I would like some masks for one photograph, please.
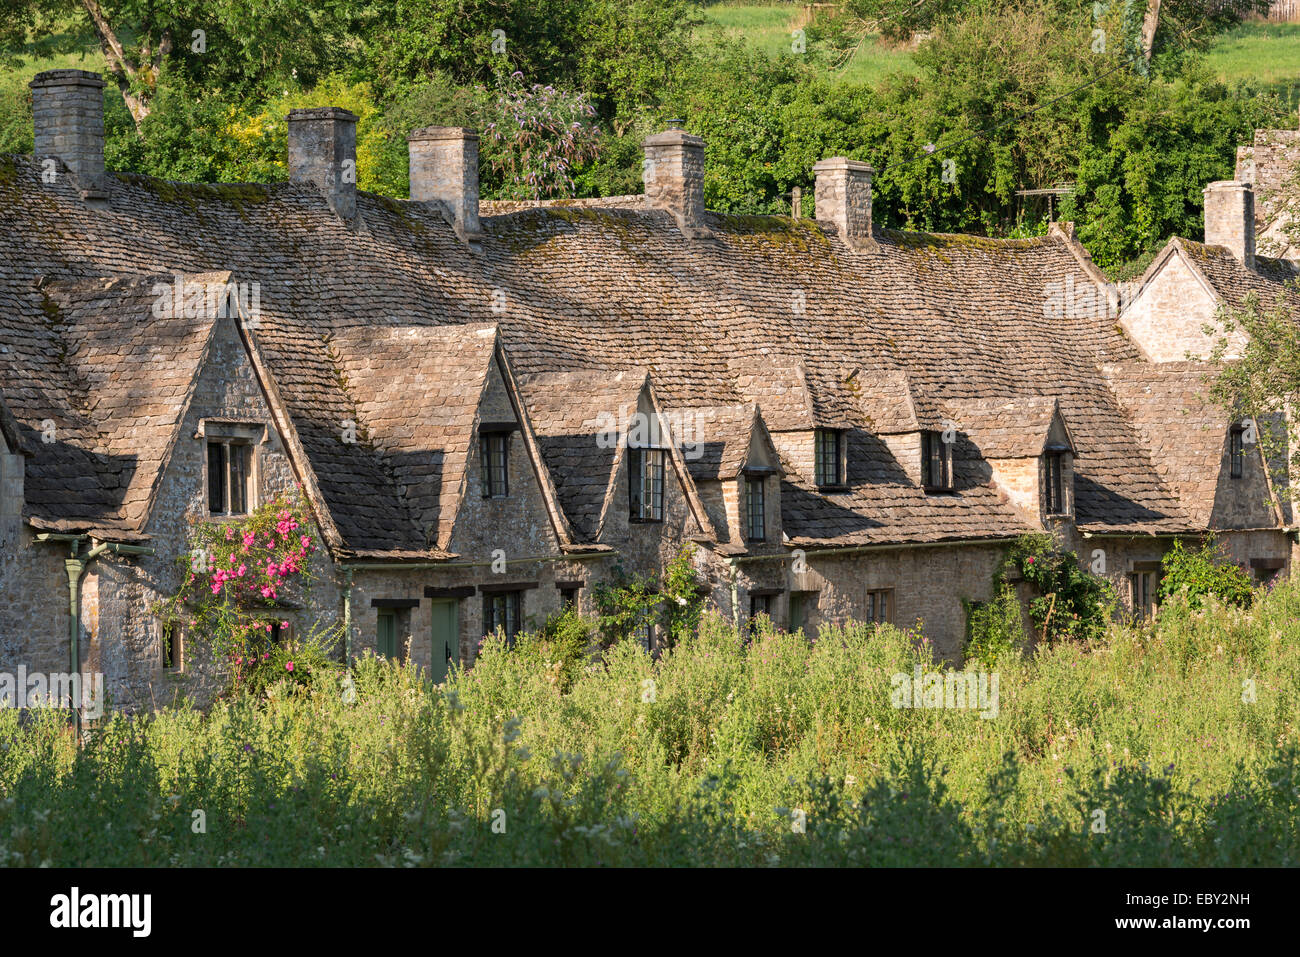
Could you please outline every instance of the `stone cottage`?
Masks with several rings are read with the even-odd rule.
[[[705,143],[676,128],[648,138],[645,195],[532,206],[480,204],[475,132],[434,126],[410,134],[411,200],[390,200],[355,188],[355,116],[336,107],[293,111],[288,118],[288,182],[263,186],[181,184],[103,168],[102,78],[82,71],[52,71],[33,80],[37,155],[0,158],[0,668],[100,671],[114,705],[146,708],[216,688],[216,667],[158,620],[152,609],[180,584],[191,524],[235,519],[282,492],[301,488],[320,544],[310,595],[264,609],[281,638],[339,622],[350,657],[369,649],[408,657],[438,677],[471,663],[484,633],[533,628],[569,602],[590,611],[592,587],[623,572],[654,571],[691,542],[701,591],[738,625],[763,614],[790,629],[855,618],[920,627],[945,657],[960,660],[969,601],[987,600],[1004,547],[1027,531],[1050,531],[1089,562],[1098,551],[1135,611],[1150,610],[1159,558],[1175,539],[1218,531],[1262,579],[1287,570],[1293,540],[1291,514],[1247,430],[1208,401],[1204,366],[1188,359],[1202,324],[1248,289],[1278,290],[1286,267],[1253,253],[1250,186],[1212,184],[1205,244],[1175,239],[1124,301],[1065,226],[1037,239],[1003,240],[885,230],[873,222],[871,167],[842,157],[816,164],[816,220],[722,215],[704,208]]]

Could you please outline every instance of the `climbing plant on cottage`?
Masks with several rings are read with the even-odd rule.
[[[329,660],[327,635],[313,633],[310,640],[287,648],[275,640],[288,632],[289,622],[280,618],[285,598],[307,591],[311,585],[310,558],[318,550],[302,496],[281,494],[239,519],[225,522],[192,521],[188,536],[189,552],[176,560],[182,571],[182,583],[177,592],[160,606],[159,614],[167,628],[185,624],[191,636],[208,641],[216,655],[229,661],[236,686],[248,683],[260,686],[277,677],[300,679],[312,668]]]

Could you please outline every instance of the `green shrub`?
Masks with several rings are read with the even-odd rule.
[[[347,675],[316,669],[292,693],[236,694],[201,713],[186,705],[144,715],[106,717],[78,750],[63,713],[0,711],[0,866],[444,866],[448,865],[717,866],[1085,865],[1090,866],[1295,866],[1300,854],[1300,587],[1285,581],[1246,609],[1214,602],[1159,618],[1152,628],[1111,625],[1104,642],[1043,644],[1032,657],[998,657],[1000,708],[990,721],[969,710],[894,708],[891,675],[943,668],[916,636],[885,625],[822,627],[815,643],[763,626],[748,644],[717,612],[702,615],[698,629],[657,661],[630,640],[612,645],[599,668],[577,668],[567,694],[559,694],[543,663],[578,645],[580,625],[571,619],[510,649],[500,636],[487,639],[474,666],[435,687],[417,667],[367,655]],[[1097,809],[1107,812],[1105,833],[1090,830]]]
[[[964,656],[991,667],[1004,655],[1019,647],[1024,638],[1020,603],[1013,586],[1003,584],[992,601],[981,603],[966,603],[967,625],[968,630]]]
[[[1162,603],[1176,596],[1184,596],[1190,608],[1201,608],[1207,599],[1212,597],[1221,602],[1239,606],[1248,604],[1253,596],[1250,574],[1240,566],[1225,558],[1216,542],[1212,538],[1204,541],[1197,550],[1188,550],[1181,540],[1175,540],[1173,546],[1162,558],[1162,577],[1159,590]]]

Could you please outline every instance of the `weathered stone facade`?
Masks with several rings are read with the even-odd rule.
[[[1172,240],[1119,315],[1046,309],[1054,285],[1089,289],[1104,280],[1066,228],[1030,241],[894,233],[871,224],[871,168],[843,157],[817,163],[817,221],[717,216],[703,207],[704,141],[679,129],[648,138],[645,201],[535,205],[480,217],[474,132],[430,126],[411,135],[412,200],[404,204],[355,190],[355,116],[329,107],[289,116],[289,184],[199,188],[113,173],[101,199],[68,181],[45,182],[31,159],[6,157],[0,187],[0,501],[0,666],[65,671],[71,656],[69,568],[76,572],[79,666],[103,673],[114,706],[156,708],[183,695],[206,701],[224,682],[223,666],[182,629],[179,667],[164,667],[158,607],[182,582],[192,524],[227,520],[210,512],[209,439],[232,436],[251,444],[252,505],[301,488],[319,544],[307,587],[264,609],[299,635],[345,623],[345,655],[380,651],[380,623],[395,630],[396,652],[441,678],[448,666],[472,666],[491,617],[536,629],[569,600],[589,613],[596,584],[660,569],[690,543],[702,594],[740,627],[757,614],[806,631],[852,618],[886,620],[924,635],[943,659],[961,660],[969,603],[988,600],[1004,549],[1021,534],[1049,531],[1130,597],[1131,575],[1147,573],[1174,540],[1219,532],[1234,557],[1265,579],[1290,567],[1289,514],[1255,444],[1205,394],[1206,322],[1251,291],[1276,292],[1282,267],[1250,250],[1249,186],[1208,190],[1207,231],[1224,246]],[[39,135],[68,170],[94,171],[94,136],[85,76],[35,83],[64,94],[41,103]],[[157,292],[194,280],[237,293],[231,311],[159,314]]]

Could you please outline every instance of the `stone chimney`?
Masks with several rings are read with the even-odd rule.
[[[479,138],[476,130],[459,127],[430,126],[413,131],[408,137],[410,200],[420,202],[438,201],[445,205],[452,216],[457,233],[464,240],[471,241],[480,235],[479,206]]]
[[[1204,189],[1204,239],[1207,244],[1224,246],[1241,262],[1248,268],[1254,268],[1255,250],[1255,226],[1253,189],[1251,183],[1236,181],[1220,181],[1211,183]]]
[[[55,156],[70,170],[83,198],[101,200],[107,198],[104,158],[103,79],[99,74],[80,70],[65,69],[42,72],[31,81],[34,121],[34,152],[37,163]]]
[[[288,161],[290,182],[315,185],[324,194],[331,208],[340,218],[350,222],[356,216],[356,115],[345,109],[333,107],[290,110],[288,117]]]
[[[872,235],[872,195],[871,182],[874,171],[867,163],[842,157],[823,159],[814,165],[815,185],[815,216],[817,221],[833,224],[846,244],[856,252],[872,251],[876,248]]]
[[[648,137],[643,142],[644,160],[645,208],[666,210],[675,217],[683,234],[694,239],[712,235],[704,224],[704,140],[675,126],[665,131]]]

